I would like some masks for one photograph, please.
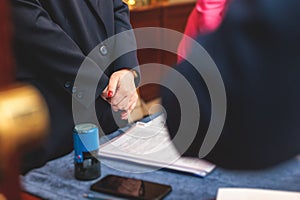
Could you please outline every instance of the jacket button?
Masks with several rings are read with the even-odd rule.
[[[70,88],[71,86],[71,82],[67,81],[69,82],[65,82],[64,87],[66,88]]]
[[[99,49],[101,54],[102,55],[104,56],[108,54],[108,51],[106,46],[102,45],[102,47],[101,45]]]
[[[75,85],[72,89],[72,92],[73,94],[77,92],[77,89]]]

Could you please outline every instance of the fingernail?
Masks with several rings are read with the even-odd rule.
[[[108,91],[108,98],[111,98],[113,95],[113,91],[109,90],[111,91]]]

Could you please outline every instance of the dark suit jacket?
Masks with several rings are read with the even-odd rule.
[[[106,46],[100,42],[118,33],[131,29],[129,18],[128,7],[120,0],[91,0],[69,1],[47,0],[48,1],[32,0],[13,0],[12,4],[15,29],[15,38],[14,43],[17,66],[17,80],[28,82],[36,86],[44,96],[49,108],[51,120],[50,132],[42,148],[35,151],[25,157],[23,172],[31,168],[43,164],[48,160],[70,152],[72,148],[72,132],[74,124],[72,116],[72,94],[76,101],[82,109],[82,115],[86,115],[83,122],[93,122],[89,114],[94,109],[82,104],[87,101],[85,98],[85,89],[91,87],[87,85],[102,76],[97,87],[95,98],[95,103],[98,119],[104,132],[108,133],[118,128],[112,116],[110,106],[99,97],[101,91],[105,88],[112,73],[123,68],[132,68],[138,66],[135,52],[128,53],[116,60],[106,69],[97,62],[97,57],[102,58],[112,56],[115,50],[113,46]],[[94,61],[89,62],[90,66],[98,64],[104,74],[89,74],[85,75],[84,80],[86,84],[84,88],[80,88],[80,86],[73,87],[75,78],[78,70],[85,58],[98,44],[99,50]]]
[[[198,42],[206,49],[215,62],[222,76],[225,86],[227,98],[227,112],[225,124],[220,138],[213,149],[206,158],[220,166],[228,168],[251,169],[271,166],[288,159],[300,153],[300,122],[300,94],[299,90],[300,82],[300,58],[299,54],[300,38],[300,27],[298,23],[300,19],[300,2],[291,0],[284,1],[278,0],[236,0],[230,6],[228,12],[221,26],[215,33],[198,38]],[[197,156],[209,123],[211,112],[210,108],[211,104],[207,88],[202,78],[188,62],[184,62],[175,67],[191,84],[197,96],[201,111],[201,120],[190,119],[190,123],[200,123],[196,138],[188,150],[183,153],[188,156]],[[172,138],[176,135],[180,118],[180,107],[175,95],[165,89],[162,94],[163,98],[163,103],[168,115],[167,123]],[[179,84],[170,77],[167,81],[171,82],[180,88]]]

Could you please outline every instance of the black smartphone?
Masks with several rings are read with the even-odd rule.
[[[161,199],[165,196],[172,190],[171,186],[163,184],[146,181],[138,179],[130,178],[114,175],[108,175],[97,182],[91,185],[91,190],[104,193],[111,194],[117,196],[124,197],[132,199],[145,200],[157,200]]]

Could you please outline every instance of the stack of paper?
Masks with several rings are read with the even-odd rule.
[[[172,143],[169,137],[168,131],[165,127],[165,121],[163,116],[160,116],[155,119],[147,123],[143,123],[139,122],[128,130],[128,131],[101,146],[98,154],[103,157],[110,158],[119,159],[159,168],[166,168],[180,171],[194,174],[203,177],[214,169],[215,165],[201,159],[193,158],[181,157]]]

